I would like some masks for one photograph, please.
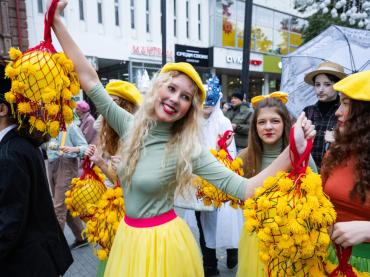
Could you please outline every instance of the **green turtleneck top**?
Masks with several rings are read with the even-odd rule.
[[[144,144],[132,178],[132,183],[130,189],[125,189],[125,183],[122,174],[123,170],[119,170],[119,177],[124,191],[125,201],[125,208],[127,216],[135,218],[147,218],[162,214],[173,209],[174,199],[174,193],[177,185],[175,181],[177,158],[175,153],[169,151],[165,152],[166,145],[170,138],[171,134],[171,124],[161,122],[157,122],[157,125],[150,129],[148,134],[144,139]],[[193,173],[205,179],[220,189],[240,199],[245,199],[245,190],[248,180],[236,174],[222,165],[209,151],[204,149],[199,156],[192,160]],[[97,109],[108,122],[111,127],[122,137],[127,137],[132,127],[134,117],[116,104],[113,101],[108,95],[102,85],[98,84],[87,94],[94,103]]]
[[[262,170],[269,166],[272,162],[272,161],[276,159],[284,149],[283,148],[283,143],[281,138],[276,144],[272,145],[267,144],[263,143],[263,150],[261,164],[261,170]],[[312,157],[310,155],[309,166],[313,171],[317,173],[318,171],[315,163]]]

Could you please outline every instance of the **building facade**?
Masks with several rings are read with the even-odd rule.
[[[25,0],[0,0],[0,60],[7,60],[9,48],[13,46],[24,50],[28,49],[29,44],[28,41],[28,36]]]
[[[161,67],[162,41],[160,0],[71,0],[64,13],[64,20],[72,35],[97,71],[104,84],[111,79],[120,79],[134,82],[144,91],[144,77],[151,77]],[[211,73],[217,74],[221,80],[225,99],[241,88],[242,53],[244,25],[245,0],[166,0],[167,61],[186,61],[192,63],[200,73],[204,82]],[[301,31],[306,21],[296,16],[293,0],[254,0],[252,17],[249,97],[276,90],[280,87],[280,57],[295,50],[301,43]],[[29,46],[37,45],[43,38],[43,24],[46,0],[26,0]],[[55,42],[56,49],[61,50],[60,46]]]

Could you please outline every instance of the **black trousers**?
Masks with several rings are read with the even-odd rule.
[[[216,257],[216,249],[212,249],[207,247],[206,246],[203,229],[200,218],[201,212],[199,211],[195,211],[196,218],[199,231],[199,238],[201,250],[203,257],[203,263],[204,267],[212,267],[217,268],[217,261],[218,261]]]

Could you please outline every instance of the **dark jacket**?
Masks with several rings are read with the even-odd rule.
[[[335,114],[336,110],[338,109],[340,105],[339,100],[339,96],[334,102],[333,100],[330,107],[325,114],[321,114],[319,106],[319,102],[313,105],[305,107],[303,111],[304,111],[308,119],[310,119],[315,126],[316,131],[316,135],[315,137],[311,154],[318,168],[320,168],[322,160],[325,154],[328,149],[330,144],[325,141],[325,132],[334,130],[336,126],[337,120]]]
[[[225,116],[230,119],[231,123],[237,124],[236,125],[236,129],[234,130],[235,134],[235,141],[237,148],[244,148],[247,146],[248,140],[248,134],[250,126],[251,122],[250,124],[251,117],[253,113],[253,109],[249,107],[246,103],[242,103],[241,105],[235,108],[231,107],[226,111]]]
[[[21,136],[13,129],[7,133],[0,143],[0,272],[0,276],[10,276],[15,277],[19,276],[50,277],[63,275],[72,263],[73,259],[65,238],[56,218],[51,197],[43,159],[41,152],[37,146],[32,144],[31,141]]]

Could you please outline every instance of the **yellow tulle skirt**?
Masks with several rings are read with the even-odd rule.
[[[255,233],[251,234],[243,227],[240,239],[238,254],[238,264],[237,277],[266,277],[269,275],[265,271],[263,262],[259,258],[259,254],[258,239]]]
[[[177,217],[176,218],[159,226],[144,228],[131,227],[122,220],[116,234],[109,257],[104,276],[111,277],[196,277],[204,275],[200,251],[191,231],[185,222],[181,218]]]

